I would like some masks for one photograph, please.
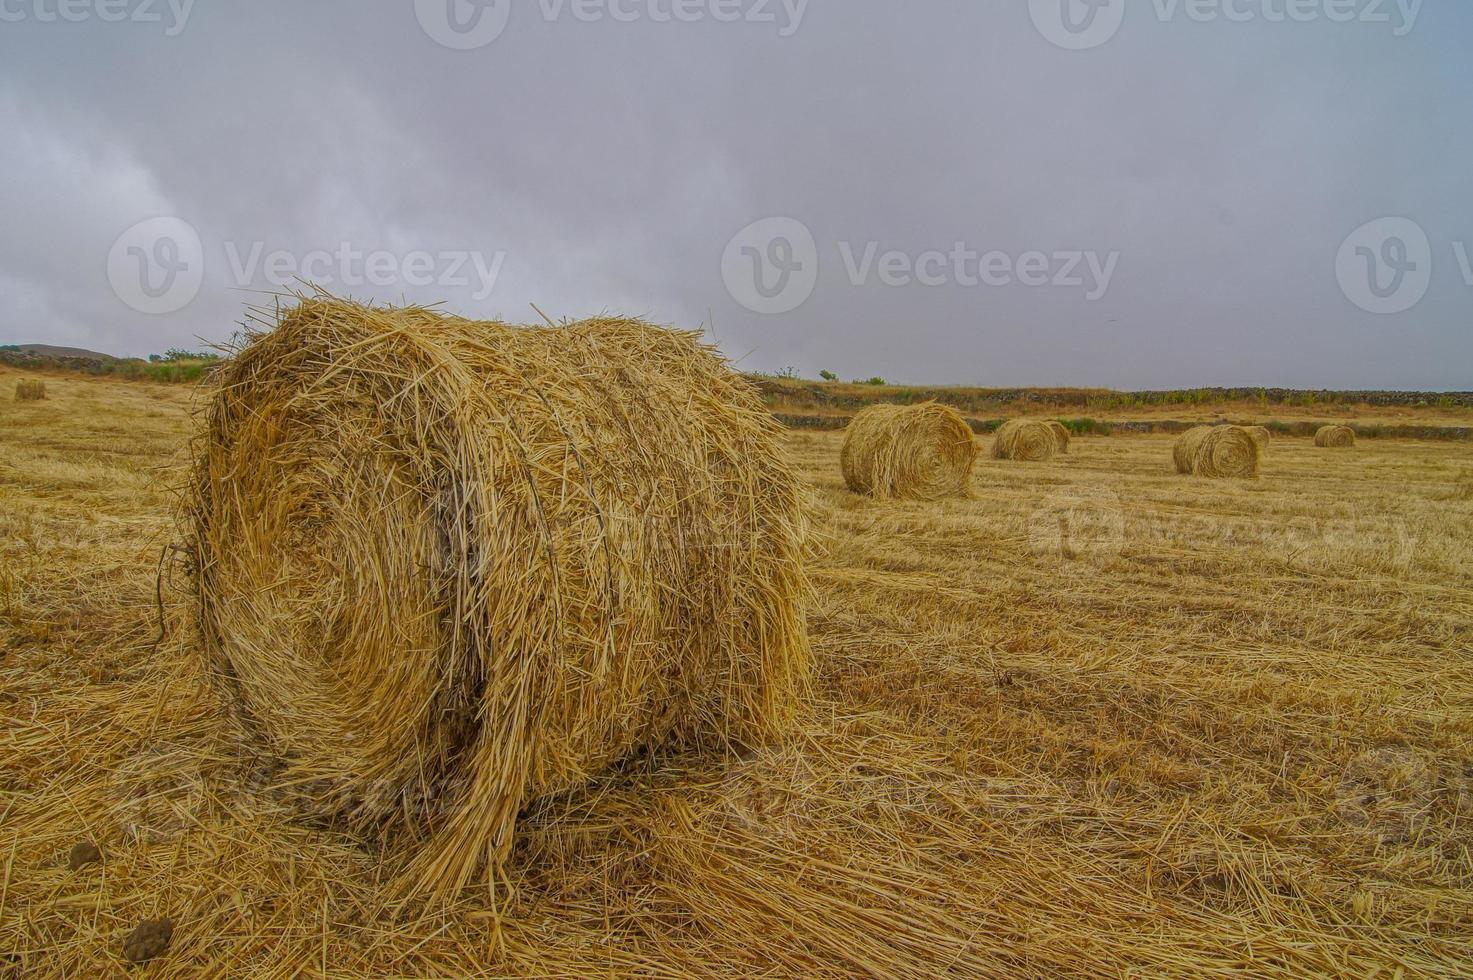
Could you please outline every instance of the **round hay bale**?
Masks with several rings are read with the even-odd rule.
[[[1333,424],[1321,427],[1317,430],[1314,441],[1315,445],[1322,448],[1353,448],[1356,444],[1356,435],[1353,429],[1348,426],[1339,424]]]
[[[1031,461],[1045,461],[1053,457],[1060,448],[1060,444],[1053,428],[1046,422],[1029,419],[1014,419],[1003,423],[997,430],[992,447],[992,458]]]
[[[805,519],[800,488],[781,451],[781,431],[750,385],[693,334],[621,319],[598,319],[546,329],[467,321],[420,308],[382,309],[321,297],[302,300],[222,367],[205,406],[190,517],[197,550],[197,613],[211,674],[246,737],[302,811],[369,839],[409,846],[398,886],[408,893],[447,898],[506,857],[522,804],[573,787],[644,746],[665,745],[722,751],[774,739],[792,722],[812,665],[803,610]]]
[[[1225,425],[1221,426],[1198,426],[1182,434],[1174,446],[1174,460],[1178,473],[1209,477],[1256,478],[1259,474],[1260,453],[1258,444],[1247,430],[1240,426]]]
[[[1260,425],[1244,427],[1245,429],[1259,446],[1260,452],[1268,446],[1272,440],[1272,433],[1266,426]]]
[[[1071,432],[1060,420],[1047,420],[1046,424],[1050,427],[1054,434],[1058,445],[1058,452],[1062,454],[1067,454],[1071,438]]]
[[[14,397],[17,402],[46,400],[47,396],[45,381],[39,380],[23,379],[16,382]]]
[[[874,405],[859,412],[847,425],[840,460],[845,483],[851,491],[880,498],[932,500],[966,495],[977,448],[971,428],[954,408],[933,402],[914,406]]]

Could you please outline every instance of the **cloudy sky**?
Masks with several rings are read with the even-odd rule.
[[[0,0],[0,215],[0,343],[47,342],[135,354],[229,338],[247,305],[299,277],[359,298],[438,302],[459,313],[518,321],[615,311],[708,330],[749,369],[940,383],[1170,387],[1217,384],[1473,389],[1473,109],[1473,5],[1463,0],[704,0],[254,0]]]

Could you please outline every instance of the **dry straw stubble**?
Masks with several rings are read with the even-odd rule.
[[[1345,425],[1333,424],[1321,427],[1316,433],[1314,440],[1316,446],[1322,448],[1350,448],[1356,445],[1356,435],[1354,429]]]
[[[845,483],[853,492],[884,498],[931,500],[967,494],[971,471],[978,449],[971,428],[955,409],[933,402],[915,406],[875,405],[860,411],[847,426],[840,458]]]
[[[1060,449],[1060,441],[1054,429],[1047,422],[1031,419],[1013,419],[1005,422],[997,429],[992,446],[992,458],[1039,462],[1052,458]]]
[[[1260,454],[1259,445],[1250,432],[1241,426],[1224,425],[1220,426],[1198,426],[1182,434],[1174,446],[1174,461],[1178,473],[1207,477],[1255,478],[1259,475]]]
[[[301,811],[412,854],[399,882],[404,892],[448,898],[507,856],[522,804],[577,785],[637,749],[658,744],[716,750],[775,740],[791,722],[812,664],[803,615],[805,520],[800,489],[781,452],[779,428],[749,386],[694,335],[621,319],[598,319],[546,329],[467,321],[419,308],[383,310],[319,296],[302,301],[244,347],[218,374],[198,448],[191,524],[198,553],[198,613],[211,673],[250,738]]]
[[[422,920],[399,914],[382,884],[409,852],[367,850],[256,791],[255,772],[218,725],[219,705],[197,691],[190,630],[154,648],[156,560],[138,540],[165,535],[169,495],[157,484],[185,440],[184,388],[104,379],[77,385],[58,411],[10,413],[19,424],[0,428],[0,458],[26,461],[22,506],[64,534],[33,535],[31,523],[0,522],[0,596],[11,603],[0,642],[0,975],[89,977],[120,974],[125,939],[141,920],[170,916],[180,927],[148,976],[458,976],[1149,977],[1464,976],[1473,957],[1473,865],[1467,816],[1473,678],[1466,655],[1473,535],[1467,499],[1447,499],[1467,467],[1455,448],[1425,440],[1372,440],[1373,465],[1326,468],[1322,450],[1287,444],[1274,481],[1188,487],[1162,464],[1162,438],[1123,432],[1098,446],[1109,466],[1050,469],[1064,493],[1128,509],[1131,527],[1188,530],[1135,538],[1122,565],[1113,550],[1047,560],[1023,544],[1038,503],[1007,478],[973,481],[974,502],[875,508],[856,504],[833,469],[843,433],[790,433],[786,442],[815,500],[828,545],[811,566],[819,587],[810,611],[819,663],[812,704],[791,744],[730,759],[710,753],[656,754],[523,810],[511,863],[516,903],[494,905],[480,888]],[[1406,522],[1418,543],[1410,563],[1388,559],[1377,524]],[[69,871],[68,850],[84,837],[101,845],[106,863]],[[157,812],[174,828],[160,840],[124,828]],[[1345,527],[1348,533],[1309,540],[1299,528]],[[104,682],[83,675],[98,662],[117,672]],[[1426,595],[1438,601],[1387,603],[1387,595]]]

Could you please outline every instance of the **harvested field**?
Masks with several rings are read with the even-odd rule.
[[[1463,976],[1473,956],[1473,517],[1466,443],[1365,440],[1354,454],[1324,453],[1305,438],[1277,438],[1257,481],[1186,481],[1173,473],[1169,435],[1075,439],[1069,454],[1023,468],[980,459],[966,501],[873,501],[846,491],[837,465],[842,433],[788,433],[784,443],[810,487],[824,550],[810,569],[817,591],[808,612],[818,677],[791,742],[738,754],[648,752],[524,812],[504,892],[471,892],[435,913],[390,904],[389,882],[410,858],[306,821],[230,734],[212,687],[194,664],[183,566],[165,562],[162,594],[171,629],[158,643],[155,579],[161,548],[174,540],[172,485],[189,469],[187,388],[51,377],[52,402],[0,404],[0,961],[21,976],[122,975],[129,939],[146,919],[172,926],[145,974],[591,976]],[[69,867],[81,842],[95,842],[101,859]]]

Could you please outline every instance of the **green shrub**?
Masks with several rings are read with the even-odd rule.
[[[165,383],[189,383],[201,380],[212,367],[219,363],[220,357],[208,356],[202,358],[167,360],[163,359],[146,361],[138,358],[130,358],[107,363],[100,372],[129,380],[144,380]]]
[[[1110,435],[1113,431],[1113,424],[1092,418],[1058,419],[1073,435]]]

